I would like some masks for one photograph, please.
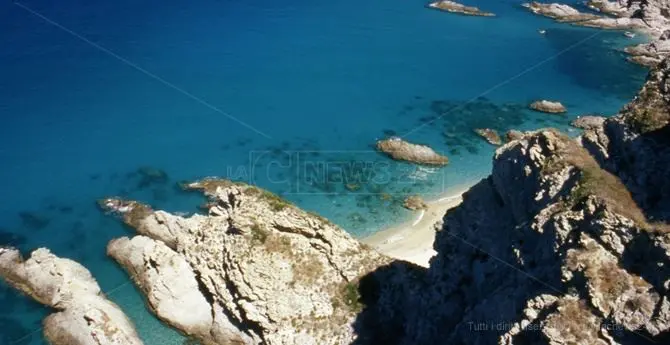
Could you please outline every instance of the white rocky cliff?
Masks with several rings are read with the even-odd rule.
[[[44,248],[35,250],[25,262],[18,250],[11,248],[0,248],[0,276],[12,286],[41,303],[56,310],[43,321],[43,331],[46,339],[53,345],[141,345],[142,343],[136,333],[133,325],[117,305],[107,299],[102,293],[99,286],[88,270],[74,261],[57,257]]]
[[[348,344],[356,338],[351,325],[360,309],[357,285],[358,279],[389,260],[366,247],[323,218],[305,212],[270,193],[254,187],[222,180],[209,179],[190,184],[186,188],[201,190],[210,197],[208,215],[195,215],[185,218],[160,211],[153,211],[146,205],[107,198],[101,202],[102,207],[121,214],[126,222],[142,234],[131,239],[123,238],[110,242],[107,253],[123,266],[146,296],[151,309],[160,319],[206,344]]]

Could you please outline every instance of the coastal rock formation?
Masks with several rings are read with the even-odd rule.
[[[188,189],[199,190],[210,198],[208,215],[196,215],[186,218],[161,211],[155,211],[146,205],[111,198],[100,201],[102,207],[118,214],[141,235],[131,239],[123,238],[111,241],[107,253],[124,267],[147,298],[150,307],[157,316],[174,327],[206,344],[348,344],[356,338],[351,324],[359,310],[358,287],[360,277],[390,260],[351,238],[348,234],[325,219],[305,212],[269,192],[250,186],[217,179],[207,179],[184,186]]]
[[[524,137],[507,144],[496,151],[491,176],[475,185],[463,197],[463,203],[447,213],[437,233],[434,248],[437,252],[428,269],[416,278],[407,278],[407,272],[394,265],[378,270],[368,277],[379,289],[362,298],[367,304],[358,321],[363,324],[377,318],[384,320],[384,326],[366,330],[370,345],[401,337],[399,344],[627,344],[641,336],[662,344],[670,329],[670,302],[666,297],[670,272],[665,268],[670,262],[670,236],[663,225],[650,222],[618,178],[600,167],[597,161],[576,141],[554,130],[524,133]],[[389,281],[403,281],[404,285],[383,285]]]
[[[428,7],[433,8],[440,10],[449,12],[475,16],[485,16],[489,17],[496,15],[493,13],[481,11],[478,7],[466,6],[457,2],[448,0],[441,0],[429,4]]]
[[[583,136],[575,140],[557,131],[515,132],[512,141],[497,149],[491,174],[463,195],[463,203],[449,211],[437,226],[433,257],[428,269],[382,256],[358,243],[326,220],[304,212],[269,193],[253,187],[209,178],[185,187],[203,191],[210,199],[208,214],[183,218],[141,204],[114,199],[103,200],[102,207],[119,213],[141,236],[116,240],[109,244],[109,253],[130,273],[156,314],[170,324],[206,344],[247,343],[290,344],[418,345],[447,344],[608,344],[667,343],[670,339],[670,225],[670,214],[670,62],[664,61],[651,72],[645,85],[636,98],[616,116],[607,120],[591,119]]]
[[[596,115],[587,115],[583,116],[579,116],[569,124],[574,127],[584,129],[592,129],[601,127],[605,120],[605,117],[600,116]]]
[[[506,139],[509,143],[509,141],[517,140],[523,138],[524,135],[523,132],[522,132],[518,130],[509,130],[505,135]]]
[[[142,344],[132,324],[118,306],[104,296],[99,286],[88,270],[74,261],[57,257],[45,248],[35,250],[29,259],[24,261],[19,251],[12,248],[0,248],[0,276],[10,285],[48,307],[54,308],[56,312],[46,317],[43,323],[44,336],[53,345],[138,345]]]
[[[568,5],[555,3],[548,3],[533,2],[521,4],[535,14],[541,15],[558,20],[562,22],[579,22],[601,18],[600,16],[592,14],[583,13]]]
[[[475,129],[474,132],[486,139],[490,144],[498,146],[497,145],[502,145],[502,140],[499,135],[497,131],[487,128],[483,128],[485,129]]]
[[[621,177],[638,202],[649,215],[657,219],[670,220],[670,158],[670,148],[668,141],[670,137],[670,61],[665,60],[651,71],[644,86],[635,99],[621,110],[619,115],[608,119],[600,126],[584,133],[582,140],[584,144],[599,160],[605,168]]]
[[[403,206],[408,209],[411,210],[423,210],[428,208],[428,206],[424,200],[419,196],[408,196],[404,201]]]
[[[447,157],[437,153],[431,148],[427,146],[410,143],[398,137],[392,137],[384,140],[380,140],[375,144],[378,150],[385,153],[395,160],[401,160],[419,164],[430,165],[445,165],[449,162]]]
[[[567,5],[554,3],[549,4],[534,2],[523,5],[534,13],[576,25],[607,29],[631,30],[642,31],[650,38],[650,42],[625,49],[631,56],[629,60],[647,66],[653,66],[657,64],[670,54],[670,45],[666,42],[668,37],[665,33],[670,27],[670,3],[666,0],[624,1],[620,0],[615,2],[606,0],[591,0],[586,5],[608,15],[604,16],[583,13]]]
[[[550,113],[555,114],[564,113],[568,110],[559,102],[550,101],[546,100],[541,100],[533,102],[529,106],[530,108],[536,111]]]

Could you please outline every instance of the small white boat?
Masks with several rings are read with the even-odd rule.
[[[627,31],[624,33],[624,37],[625,36],[632,39],[633,38],[636,36],[635,33]]]
[[[546,30],[539,30],[538,33],[542,35],[546,34]]]

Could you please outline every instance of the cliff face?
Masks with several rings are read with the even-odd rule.
[[[650,72],[648,80],[636,98],[622,110],[619,115],[606,120],[602,127],[587,131],[583,137],[583,143],[598,159],[605,168],[621,177],[636,199],[650,217],[661,220],[670,220],[670,156],[670,87],[670,61],[666,60]]]
[[[368,295],[385,297],[369,301],[360,318],[361,322],[381,315],[387,318],[394,305],[407,306],[396,310],[397,315],[389,328],[360,328],[372,344],[387,340],[386,336],[391,330],[397,335],[395,344],[528,344],[565,344],[634,343],[638,340],[665,337],[670,326],[670,304],[665,296],[667,292],[670,239],[663,228],[649,223],[618,178],[599,167],[596,161],[576,142],[555,131],[533,132],[499,149],[494,160],[493,174],[466,193],[462,205],[447,213],[434,245],[438,253],[421,279],[409,284],[384,287],[384,276],[369,275],[381,289]]]

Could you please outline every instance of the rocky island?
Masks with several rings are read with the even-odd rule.
[[[420,164],[441,166],[448,164],[448,158],[436,152],[431,148],[429,146],[410,143],[398,137],[393,137],[383,140],[379,140],[376,144],[377,149],[394,159]]]
[[[44,305],[52,308],[56,311],[43,320],[43,332],[46,339],[53,345],[142,345],[133,325],[120,308],[104,296],[99,286],[88,270],[74,261],[57,257],[48,250],[43,248],[34,251],[28,260],[24,260],[17,249],[0,247],[0,276],[10,285]]]
[[[428,7],[448,12],[461,14],[475,16],[480,16],[491,17],[496,15],[494,13],[486,12],[481,10],[477,7],[470,6],[466,6],[457,2],[448,0],[441,0],[429,4]]]
[[[536,101],[530,104],[529,108],[536,111],[554,114],[558,114],[568,112],[564,105],[559,102],[544,100],[539,100],[541,101]]]

